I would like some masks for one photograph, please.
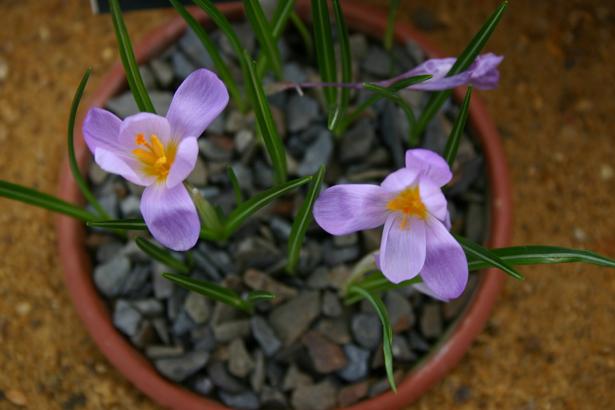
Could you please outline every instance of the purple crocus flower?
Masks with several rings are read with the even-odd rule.
[[[314,206],[313,214],[318,224],[327,232],[334,235],[346,235],[357,231],[371,229],[384,225],[381,244],[377,263],[382,272],[391,282],[396,283],[411,279],[420,273],[423,280],[418,289],[443,300],[448,300],[458,297],[464,290],[468,277],[467,260],[461,247],[449,232],[450,226],[447,202],[440,188],[453,178],[450,168],[444,159],[434,152],[423,149],[414,149],[406,151],[406,167],[391,173],[380,185],[362,184],[345,184],[333,186],[321,193]]]
[[[503,56],[499,56],[492,53],[489,53],[478,56],[474,62],[467,70],[455,75],[448,77],[446,75],[454,64],[457,58],[449,58],[431,59],[424,62],[411,70],[391,79],[381,82],[381,85],[388,86],[400,80],[414,76],[427,74],[432,75],[432,78],[424,82],[410,86],[408,89],[414,90],[431,91],[435,91],[454,88],[463,85],[471,85],[476,88],[481,89],[493,89],[497,87],[499,80],[499,72],[497,67],[503,59]]]
[[[97,164],[105,171],[120,175],[132,183],[146,187],[142,195],[140,207],[143,218],[154,238],[167,247],[179,251],[193,247],[198,239],[200,230],[200,222],[194,203],[182,182],[194,168],[199,152],[197,139],[226,106],[229,98],[227,90],[221,80],[211,71],[199,69],[188,76],[175,93],[166,117],[148,113],[140,113],[121,120],[110,112],[99,108],[90,109],[84,121],[83,128],[86,143],[92,153]]]

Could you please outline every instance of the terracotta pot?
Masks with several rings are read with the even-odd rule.
[[[223,410],[227,407],[183,388],[159,375],[150,362],[113,327],[109,312],[92,281],[91,262],[85,248],[85,228],[81,222],[61,215],[57,220],[59,256],[65,272],[65,281],[78,313],[95,342],[113,365],[141,391],[163,406],[176,409],[196,409]],[[450,371],[456,365],[487,321],[492,307],[503,284],[504,275],[494,269],[483,272],[473,298],[457,322],[453,325],[434,351],[413,369],[399,385],[397,394],[389,392],[351,406],[352,410],[366,410],[399,409],[416,400]],[[489,178],[490,225],[489,246],[500,247],[508,244],[511,228],[511,196],[507,166],[497,131],[482,102],[474,96],[470,109],[470,123],[481,144],[485,155]],[[135,47],[137,58],[140,63],[150,60],[179,38],[187,30],[184,21],[178,16],[151,32]],[[344,11],[350,28],[380,38],[386,26],[386,16],[383,11],[352,2],[345,2]],[[86,107],[103,106],[108,99],[125,89],[126,82],[121,65],[118,61],[100,82],[100,86],[92,95]],[[82,198],[65,160],[60,172],[59,195],[67,201],[82,202]],[[442,56],[428,41],[406,24],[399,22],[396,27],[395,35],[398,41],[412,39],[420,45],[430,57]],[[81,169],[86,170],[90,157],[81,134],[81,125],[86,109],[82,109],[78,124],[75,147]],[[219,7],[231,19],[242,18],[242,8],[236,4],[223,4]],[[298,6],[301,16],[309,16],[309,4],[303,2]],[[205,15],[194,12],[201,22],[210,24]],[[462,98],[464,90],[458,89],[454,94],[458,100]]]

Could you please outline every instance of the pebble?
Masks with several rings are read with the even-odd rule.
[[[251,374],[250,381],[251,388],[256,392],[261,392],[265,381],[265,357],[262,350],[256,350],[254,356],[254,369]]]
[[[242,339],[239,338],[232,341],[229,346],[229,365],[228,365],[230,373],[238,377],[242,378],[248,375],[254,367],[254,362],[247,349]]]
[[[300,370],[292,363],[285,375],[283,380],[282,387],[284,391],[290,391],[295,389],[303,385],[309,385],[313,384],[313,378],[309,375],[305,373]]]
[[[235,146],[238,152],[241,153],[245,152],[247,149],[255,143],[255,139],[254,135],[252,131],[247,129],[243,129],[235,134],[234,140]]]
[[[320,296],[318,292],[314,291],[305,291],[294,298],[282,305],[275,308],[270,315],[270,323],[275,332],[281,339],[284,345],[288,346],[298,339],[306,331],[313,320],[318,316],[320,309]]]
[[[380,344],[382,333],[380,321],[375,313],[359,313],[352,316],[351,328],[354,339],[358,342],[358,344],[368,349],[375,349]]]
[[[325,247],[324,252],[324,259],[328,266],[333,266],[338,265],[343,263],[355,261],[360,255],[360,249],[358,245],[340,248],[328,246]]]
[[[356,245],[358,241],[358,236],[356,233],[352,233],[352,234],[336,236],[333,238],[333,242],[336,247],[344,247]]]
[[[318,136],[314,143],[308,147],[302,160],[298,167],[297,174],[300,176],[306,176],[315,174],[321,166],[328,163],[333,152],[334,147],[333,146],[332,135],[327,130],[323,130]]]
[[[209,358],[209,353],[200,351],[193,351],[178,357],[158,359],[154,362],[155,366],[163,375],[176,382],[181,382],[201,369],[205,366]]]
[[[18,315],[22,316],[26,316],[30,313],[32,309],[32,305],[30,303],[26,302],[19,302],[16,306],[15,310]]]
[[[375,139],[375,131],[372,122],[368,119],[361,119],[349,130],[344,135],[341,142],[340,153],[340,159],[344,162],[350,162],[360,160],[364,160],[370,152],[373,143]]]
[[[141,213],[140,212],[140,200],[136,197],[132,195],[128,196],[120,202],[120,209],[124,218],[132,218],[139,217]]]
[[[283,67],[283,76],[284,80],[289,81],[295,83],[301,83],[306,81],[307,77],[304,70],[298,64],[294,63],[286,63]]]
[[[338,296],[332,292],[325,292],[323,296],[322,305],[322,312],[325,316],[334,317],[339,317],[342,313],[343,309]]]
[[[428,352],[430,350],[430,346],[418,333],[414,332],[410,332],[409,339],[410,346],[412,349],[422,353]]]
[[[150,61],[150,67],[153,74],[158,83],[164,88],[169,88],[172,84],[174,78],[174,74],[172,65],[168,61],[161,59],[154,59]]]
[[[483,235],[485,231],[484,223],[485,211],[483,205],[475,202],[471,202],[468,206],[466,214],[465,221],[464,235],[469,239],[477,243],[481,243],[483,240]]]
[[[216,348],[217,344],[213,331],[211,326],[200,326],[192,329],[191,328],[190,335],[194,343],[194,348],[197,350],[212,351]]]
[[[341,378],[349,382],[355,382],[367,376],[369,371],[369,364],[370,352],[353,344],[347,344],[343,346],[345,354],[348,360],[346,366],[337,373]]]
[[[288,409],[288,404],[285,395],[281,392],[275,389],[268,386],[264,386],[260,397],[261,405],[263,409],[272,410],[283,410]]]
[[[201,138],[198,143],[200,152],[208,159],[214,161],[220,161],[225,162],[230,160],[232,156],[232,150],[230,146],[223,145],[221,140],[215,140],[211,138]]]
[[[197,324],[201,324],[206,323],[210,316],[211,311],[211,307],[209,301],[203,296],[194,292],[190,292],[186,298],[184,304],[184,308],[189,317]]]
[[[203,159],[199,156],[195,164],[195,167],[187,178],[187,181],[191,184],[198,187],[204,187],[207,183],[207,168],[205,163]]]
[[[286,113],[287,127],[289,132],[297,132],[306,129],[310,123],[316,119],[319,115],[319,110],[318,103],[310,97],[306,96],[293,95],[290,100],[286,108]]]
[[[286,220],[282,218],[276,217],[272,217],[269,221],[269,225],[276,239],[282,242],[286,241],[290,236],[292,229],[292,225]]]
[[[129,336],[133,336],[137,333],[142,317],[141,313],[128,302],[124,300],[118,300],[114,308],[113,319],[114,326],[121,330],[125,334]]]
[[[338,405],[342,407],[346,407],[358,402],[360,400],[366,396],[368,392],[369,384],[366,380],[362,382],[357,383],[341,388],[339,391],[337,399]]]
[[[443,325],[441,316],[440,311],[440,306],[434,302],[424,305],[420,320],[421,333],[427,338],[431,338],[433,339],[438,337],[442,334],[443,330]]]
[[[389,55],[383,48],[379,47],[369,47],[367,54],[361,62],[362,69],[369,73],[379,77],[385,77],[389,76],[391,70],[392,64],[391,59]]]
[[[416,356],[411,350],[407,341],[403,336],[399,335],[394,335],[392,342],[392,352],[394,359],[402,361],[411,361],[416,360]]]
[[[273,279],[270,275],[255,269],[248,269],[244,274],[243,279],[245,284],[250,288],[254,290],[261,290],[270,292],[274,294],[276,298],[271,302],[274,304],[278,304],[288,299],[294,298],[297,294],[297,290]]]
[[[220,323],[213,326],[213,332],[216,340],[221,343],[229,342],[233,339],[240,337],[245,337],[249,335],[250,331],[250,320],[238,320],[236,321],[232,321]]]
[[[248,391],[242,392],[237,394],[227,393],[223,391],[219,391],[218,393],[223,403],[228,406],[234,409],[241,410],[256,410],[260,408],[260,404],[259,399],[253,392]]]
[[[254,315],[250,321],[252,333],[254,337],[261,347],[265,355],[269,357],[273,355],[280,349],[282,344],[276,335],[274,331],[263,317]]]
[[[407,330],[414,326],[415,322],[415,316],[411,306],[407,298],[398,292],[390,291],[385,296],[385,302],[393,331],[397,333]]]
[[[246,387],[237,379],[233,376],[227,372],[225,365],[219,361],[212,361],[207,367],[207,373],[211,380],[214,385],[220,389],[225,391],[229,393],[239,393],[245,390]]]
[[[213,390],[214,386],[210,378],[208,377],[200,377],[194,381],[192,385],[193,389],[197,391],[199,393],[206,396],[210,394]]]
[[[179,47],[192,62],[195,66],[195,70],[197,65],[200,68],[213,68],[213,62],[207,51],[195,33],[191,30],[186,30],[185,34],[179,39]],[[175,66],[178,77],[183,78],[187,77],[185,71],[180,72]],[[175,52],[173,56],[182,55],[180,52]]]
[[[303,344],[307,347],[310,359],[313,366],[316,371],[323,374],[330,373],[345,367],[347,363],[347,359],[341,348],[336,344],[330,341],[318,332],[314,331],[310,331],[303,336],[302,339]]]
[[[368,48],[367,40],[365,35],[356,33],[349,36],[349,42],[351,54],[354,58],[358,60],[362,60],[367,52]]]
[[[314,328],[334,342],[340,345],[343,345],[350,342],[351,338],[350,333],[348,329],[348,325],[347,318],[341,317],[342,318],[330,319],[321,319]]]
[[[275,244],[261,237],[254,236],[250,236],[240,241],[238,245],[234,256],[241,266],[247,268],[264,269],[279,261],[280,255],[280,251]]]
[[[148,91],[156,86],[156,80],[150,68],[147,66],[141,65],[143,66],[139,66],[139,71],[142,79],[145,86]]]
[[[5,80],[8,76],[9,72],[9,66],[7,61],[4,57],[0,57],[0,82]]]
[[[112,111],[121,118],[124,118],[139,112],[139,110],[130,91],[126,92],[117,97],[110,99],[107,103],[107,108]],[[168,110],[173,96],[171,92],[155,91],[149,91],[149,94],[155,109],[158,114],[164,116]]]
[[[163,299],[168,298],[172,295],[174,286],[173,282],[170,281],[161,276],[161,272],[165,272],[169,269],[167,267],[158,262],[154,262],[154,266],[151,273],[153,286],[154,296],[158,299]]]
[[[107,172],[102,169],[99,165],[94,162],[93,162],[91,166],[89,167],[88,172],[88,177],[92,184],[97,185],[103,184],[108,175]]]
[[[600,168],[600,175],[602,179],[602,180],[607,181],[611,180],[615,174],[613,167],[607,164],[602,164]]]
[[[309,385],[303,385],[294,390],[291,401],[294,408],[304,410],[328,410],[336,404],[336,387],[328,380],[326,380],[317,384]]]
[[[145,353],[149,358],[154,359],[177,357],[183,355],[185,351],[183,347],[179,345],[174,346],[156,345],[150,345],[145,348]]]

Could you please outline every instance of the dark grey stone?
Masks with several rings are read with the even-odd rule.
[[[265,370],[265,357],[263,353],[259,348],[254,353],[254,369],[252,372],[250,379],[250,384],[253,390],[257,393],[261,392],[264,384],[266,375]]]
[[[170,336],[168,327],[166,319],[163,317],[152,318],[152,324],[160,340],[165,344],[170,344]]]
[[[146,347],[145,352],[146,356],[153,360],[158,359],[165,358],[178,357],[184,354],[184,347],[180,346],[151,345]]]
[[[168,378],[176,382],[181,382],[198,371],[205,366],[209,358],[209,352],[193,351],[179,357],[158,359],[154,363],[159,372]]]
[[[385,302],[389,316],[390,321],[394,332],[400,332],[408,329],[414,326],[416,319],[408,298],[399,292],[391,291],[385,295]]]
[[[98,263],[103,264],[115,258],[123,246],[120,242],[114,242],[103,243],[96,251],[96,259]]]
[[[235,147],[239,153],[244,153],[248,148],[254,144],[255,140],[254,135],[252,131],[247,129],[243,129],[236,133],[234,139]]]
[[[234,256],[243,268],[248,268],[265,269],[278,261],[280,255],[278,247],[273,243],[260,237],[254,236],[249,236],[241,241],[238,245]]]
[[[131,302],[134,307],[143,315],[147,317],[154,317],[159,316],[163,314],[163,307],[161,302],[155,299],[144,299],[140,300],[136,300]]]
[[[240,162],[236,162],[232,164],[232,168],[237,178],[239,185],[242,190],[250,192],[254,190],[253,178],[253,174],[251,170]]]
[[[380,77],[388,77],[391,71],[392,63],[390,56],[383,48],[379,47],[370,46],[368,50],[367,54],[361,63],[361,68],[368,73]]]
[[[158,262],[153,262],[152,277],[154,296],[159,299],[164,299],[169,297],[172,295],[174,286],[173,282],[170,281],[161,276],[161,273],[168,271],[167,267]]]
[[[328,380],[312,385],[303,385],[294,390],[291,401],[294,408],[304,410],[327,410],[334,406],[336,402],[336,387]]]
[[[168,88],[172,85],[174,77],[173,67],[167,60],[159,59],[153,59],[150,63],[150,67],[153,74],[158,83],[164,88]]]
[[[259,398],[253,392],[249,391],[242,392],[237,394],[227,393],[221,390],[218,394],[225,405],[229,406],[234,409],[241,410],[255,410],[259,409],[260,405]]]
[[[411,361],[417,358],[410,348],[410,347],[407,341],[403,336],[399,335],[394,335],[392,342],[392,352],[394,359],[402,361]]]
[[[313,384],[313,378],[309,375],[305,373],[300,370],[293,364],[291,364],[288,369],[284,377],[282,385],[282,389],[285,391],[290,391],[295,389],[300,386],[305,385],[309,385]]]
[[[242,46],[244,48],[248,51],[248,53],[252,54],[254,50],[256,45],[256,41],[251,25],[248,23],[236,23],[232,24],[233,30],[237,35]],[[227,36],[221,36],[219,41],[220,47],[224,53],[235,58],[240,57],[237,56],[235,51],[228,40]]]
[[[213,390],[214,386],[210,378],[208,377],[199,377],[199,378],[195,380],[192,384],[193,389],[199,393],[206,396],[210,394]]]
[[[229,346],[229,360],[228,367],[231,374],[242,378],[248,375],[254,367],[254,362],[247,349],[242,339],[238,338],[232,341]]]
[[[340,377],[348,382],[355,382],[367,376],[369,369],[369,362],[370,352],[353,344],[348,344],[344,346],[344,351],[348,360],[347,366],[337,373]]]
[[[430,345],[416,332],[410,332],[408,339],[409,339],[409,343],[411,348],[416,351],[421,353],[425,353],[429,351],[430,349]]]
[[[281,343],[274,331],[269,325],[266,320],[259,316],[254,315],[250,320],[252,332],[254,337],[261,347],[267,356],[272,356],[280,349]]]
[[[333,242],[336,247],[344,247],[356,245],[358,241],[358,236],[356,233],[352,233],[352,234],[336,236],[333,238]]]
[[[201,42],[192,30],[187,30],[183,36],[179,39],[179,46],[192,63],[199,68],[213,68],[213,62],[211,58]],[[176,72],[180,78],[184,78],[187,76],[185,72]]]
[[[308,328],[312,321],[318,316],[320,309],[320,297],[318,292],[314,291],[305,291],[293,299],[278,307],[273,310],[270,316],[270,323],[275,332],[282,340],[285,346],[288,346],[298,339]]]
[[[357,246],[352,246],[340,248],[330,246],[326,246],[324,252],[324,259],[328,266],[334,266],[343,263],[351,262],[356,260],[360,255],[360,248]]]
[[[190,292],[186,298],[184,304],[184,308],[189,317],[197,324],[201,324],[206,323],[210,316],[211,312],[211,307],[209,301],[203,296],[194,292]]]
[[[225,162],[230,160],[232,156],[232,150],[228,149],[218,144],[207,138],[201,138],[198,143],[200,152],[208,159],[214,161],[221,161]]]
[[[106,263],[98,266],[94,269],[94,280],[98,289],[107,297],[110,298],[118,296],[121,294],[126,277],[129,275],[131,266],[130,261],[126,256],[118,256]]]
[[[316,173],[321,165],[324,165],[328,163],[333,152],[333,147],[332,136],[329,131],[323,130],[318,136],[314,143],[311,144],[307,149],[297,171],[298,175],[303,176],[312,175]]]
[[[315,269],[309,276],[307,280],[307,285],[312,288],[317,289],[325,289],[330,286],[329,277],[329,272],[327,268],[322,266]]]
[[[485,213],[483,205],[479,203],[471,202],[468,206],[466,213],[464,233],[467,238],[475,242],[480,243],[483,241],[484,231],[485,233],[484,225],[484,221]]]
[[[291,62],[284,65],[283,68],[283,76],[284,80],[296,83],[301,83],[306,81],[307,77],[304,69],[295,63]]]
[[[341,142],[340,153],[340,159],[345,162],[351,162],[359,160],[365,160],[370,152],[373,143],[375,139],[375,131],[372,122],[368,119],[361,119],[349,130],[344,135]]]
[[[128,296],[134,298],[142,298],[147,296],[151,291],[153,284],[149,283],[150,269],[148,266],[140,265],[136,265],[127,276],[122,286],[121,295]]]
[[[351,328],[354,339],[363,347],[370,349],[375,349],[380,344],[382,335],[381,323],[378,317],[375,313],[359,313],[352,316]]]
[[[107,108],[117,114],[121,118],[136,114],[139,110],[130,91],[129,91],[111,99],[107,103]],[[172,95],[170,92],[162,91],[150,91],[149,94],[158,115],[165,115],[172,99]]]
[[[141,65],[143,66],[139,66],[139,71],[142,79],[145,86],[148,90],[156,87],[156,80],[153,73],[151,69],[147,66]]]
[[[339,317],[341,318],[329,319],[322,319],[317,323],[318,324],[314,327],[328,338],[338,344],[342,345],[350,342],[351,338],[346,317]]]
[[[286,108],[286,115],[288,131],[291,132],[297,132],[306,128],[310,123],[318,118],[319,114],[319,107],[317,102],[308,96],[293,95],[290,100]]]
[[[292,225],[284,219],[273,216],[269,221],[269,225],[277,240],[283,242],[287,240],[290,236],[292,229]]]
[[[140,201],[137,197],[130,195],[123,199],[120,203],[120,209],[124,218],[132,218],[140,216]]]
[[[247,388],[238,379],[228,373],[224,364],[224,363],[217,361],[212,361],[207,367],[207,373],[211,380],[214,385],[218,388],[230,393],[239,393],[245,390]]]
[[[341,315],[343,310],[339,298],[336,293],[330,292],[325,292],[323,296],[322,303],[322,313],[326,316],[333,317],[337,317]]]
[[[235,338],[247,336],[250,332],[250,324],[249,320],[239,320],[235,321],[232,321],[220,323],[213,326],[213,331],[215,337],[218,342],[223,343],[228,342]]]
[[[424,305],[420,320],[420,326],[422,334],[427,338],[436,338],[440,336],[443,332],[443,324],[441,314],[440,306],[434,302]]]
[[[389,149],[389,151],[392,155],[395,169],[401,168],[405,166],[405,158],[404,141],[407,141],[409,129],[408,122],[402,110],[397,107],[390,101],[386,101],[381,116],[381,133],[384,143]]]
[[[205,163],[203,159],[198,155],[194,168],[190,174],[187,178],[187,181],[191,184],[197,187],[201,187],[207,185],[207,168]]]
[[[182,310],[175,319],[172,326],[172,330],[173,334],[177,336],[181,336],[189,332],[194,328],[196,324],[194,322],[190,317],[185,310]]]
[[[261,405],[263,409],[272,410],[284,410],[288,409],[288,403],[286,398],[284,394],[278,390],[268,386],[264,386],[260,395]]]
[[[119,329],[125,334],[129,336],[135,336],[139,328],[142,318],[142,314],[128,302],[124,300],[118,300],[114,308],[113,319],[114,326]]]
[[[213,331],[210,325],[194,327],[190,332],[190,336],[194,344],[195,350],[201,350],[210,352],[214,350],[217,345]]]

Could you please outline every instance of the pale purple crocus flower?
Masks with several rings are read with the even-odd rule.
[[[449,300],[457,297],[464,291],[468,277],[468,269],[466,257],[460,245],[449,232],[450,222],[446,199],[440,188],[451,180],[452,174],[447,162],[436,153],[423,149],[414,149],[406,151],[406,167],[391,173],[380,185],[364,184],[343,184],[330,187],[321,194],[315,203],[313,212],[316,222],[327,232],[334,235],[343,235],[384,226],[377,264],[385,276],[394,284],[411,279],[420,274],[423,282],[416,288],[441,300]]]
[[[492,53],[487,53],[477,57],[471,66],[466,70],[458,74],[449,77],[445,77],[456,61],[456,58],[440,58],[427,60],[413,69],[391,79],[378,83],[383,86],[389,86],[398,81],[407,78],[415,76],[428,74],[432,76],[429,80],[407,87],[412,90],[436,91],[454,88],[463,85],[470,85],[478,89],[488,90],[496,88],[498,84],[500,76],[498,66],[503,59],[503,56],[499,56]]]
[[[195,166],[199,151],[197,139],[226,106],[229,98],[227,89],[215,73],[205,69],[199,69],[190,74],[178,88],[165,117],[149,113],[139,113],[121,120],[112,113],[100,108],[91,109],[84,120],[83,131],[86,143],[92,153],[97,164],[105,171],[120,175],[134,184],[146,187],[141,198],[140,209],[146,224],[155,239],[168,248],[179,251],[190,249],[198,241],[200,230],[200,220],[190,195],[182,182],[189,176]]]

